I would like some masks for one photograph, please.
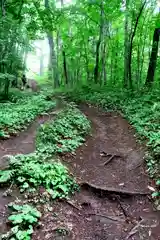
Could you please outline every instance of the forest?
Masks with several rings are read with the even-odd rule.
[[[129,239],[142,240],[150,239],[158,240],[160,235],[159,211],[160,207],[160,43],[160,0],[49,0],[1,0],[0,11],[0,161],[0,239],[21,240],[55,239],[78,240],[104,240],[110,239],[125,240]],[[36,60],[32,61],[31,54]]]

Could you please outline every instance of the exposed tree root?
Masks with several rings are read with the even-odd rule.
[[[90,190],[95,193],[99,193],[102,196],[106,196],[115,194],[120,195],[124,195],[121,197],[128,196],[132,196],[143,195],[141,196],[149,195],[150,193],[149,191],[143,192],[132,191],[127,189],[119,189],[112,187],[114,188],[110,187],[98,186],[92,183],[84,182],[80,183],[80,185],[82,188],[88,189],[92,189]]]
[[[115,197],[117,201],[118,202],[120,207],[122,211],[124,216],[125,216],[127,222],[129,218],[129,215],[127,213],[120,200],[120,197],[116,195],[115,196]]]
[[[116,222],[114,221],[118,222],[116,221],[120,222],[124,222],[125,220],[119,217],[115,216],[107,216],[102,214],[94,213],[88,213],[85,215],[90,216],[96,216],[108,219],[108,220]]]

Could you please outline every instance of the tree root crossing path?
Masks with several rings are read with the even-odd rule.
[[[80,191],[75,194],[68,200],[57,201],[50,203],[52,208],[45,209],[42,214],[41,225],[35,229],[32,238],[34,240],[56,239],[79,240],[160,240],[160,215],[154,208],[150,198],[150,192],[148,188],[150,181],[145,171],[144,156],[144,148],[138,144],[134,135],[134,130],[123,117],[116,113],[107,113],[93,107],[87,105],[83,105],[79,109],[91,120],[92,126],[92,135],[87,137],[86,143],[79,148],[75,154],[70,154],[62,157],[63,163],[66,164],[70,171],[76,178],[80,186]],[[7,154],[28,153],[34,151],[34,142],[37,126],[47,120],[45,116],[33,123],[27,131],[12,139],[0,143],[0,164],[3,164],[3,156]],[[0,193],[0,230],[3,230],[5,217],[5,205],[16,196],[6,197],[2,197],[4,189]]]

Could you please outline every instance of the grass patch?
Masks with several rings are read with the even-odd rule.
[[[11,135],[15,134],[19,131],[25,129],[28,124],[34,120],[36,116],[37,116],[41,113],[55,107],[56,103],[55,101],[47,101],[46,99],[46,95],[42,94],[36,94],[25,92],[15,91],[11,94],[10,99],[12,102],[9,101],[4,103],[0,103],[0,137],[8,137]]]
[[[160,91],[155,90],[149,91],[144,90],[138,93],[136,92],[130,92],[123,89],[115,89],[101,88],[96,86],[94,87],[84,86],[80,88],[79,87],[64,94],[71,100],[77,102],[86,102],[103,107],[105,109],[108,111],[120,111],[129,121],[133,125],[136,130],[142,141],[145,141],[149,151],[146,158],[147,162],[147,166],[151,177],[154,179],[158,190],[160,186],[160,150]],[[153,196],[160,197],[160,192],[158,191],[153,194]]]

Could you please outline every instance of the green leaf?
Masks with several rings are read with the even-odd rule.
[[[20,177],[17,178],[18,181],[22,183],[26,180],[25,178],[20,176]]]
[[[16,234],[19,230],[19,226],[14,226],[16,227],[11,228],[12,233]]]
[[[158,197],[159,196],[159,192],[154,192],[153,194],[152,192],[152,197]]]
[[[29,185],[26,181],[22,186],[23,189],[28,189],[29,187]]]
[[[9,216],[8,220],[9,218],[9,222],[10,221],[14,224],[18,224],[23,222],[23,214],[19,214],[17,215],[13,215]]]
[[[156,185],[160,185],[160,180],[157,180],[156,183]]]
[[[22,210],[22,206],[14,204],[10,203],[12,204],[7,205],[14,210],[18,211]]]
[[[29,229],[27,231],[28,235],[31,235],[33,233],[33,229],[32,225],[29,225]]]
[[[12,174],[12,170],[3,170],[5,171],[0,171],[0,183],[5,183],[11,180]]]

